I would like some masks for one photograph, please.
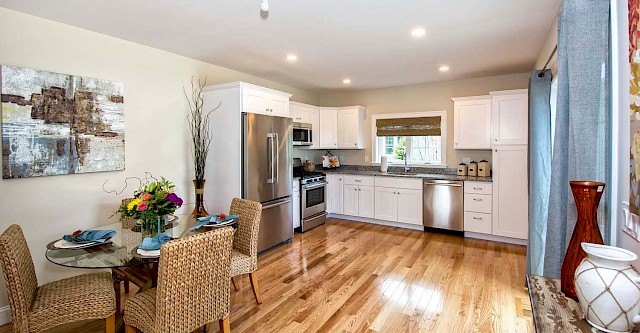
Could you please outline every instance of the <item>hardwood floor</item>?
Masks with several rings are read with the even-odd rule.
[[[259,274],[263,304],[256,303],[247,275],[235,279],[240,291],[231,290],[231,332],[500,332],[533,332],[528,294],[524,288],[526,247],[431,233],[426,233],[396,228],[332,219],[326,224],[304,234],[296,234],[292,243],[278,248],[259,257]],[[57,330],[59,332],[104,332],[102,322],[92,322],[81,326]],[[12,331],[10,325],[0,326],[0,333]],[[218,325],[212,325],[212,332],[218,332]]]

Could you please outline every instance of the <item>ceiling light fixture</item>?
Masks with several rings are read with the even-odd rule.
[[[297,61],[298,58],[297,55],[293,54],[289,54],[286,56],[286,60],[293,62],[293,61]]]
[[[420,37],[426,34],[426,30],[424,28],[416,27],[418,28],[414,28],[411,32],[411,35],[414,37]]]
[[[346,78],[342,81],[344,85],[345,84],[350,84],[351,82],[352,81],[348,78]]]
[[[443,65],[439,67],[439,71],[441,72],[445,72],[449,71],[450,67],[449,69],[449,66],[445,65]]]
[[[265,12],[269,11],[269,5],[268,0],[262,0],[261,5],[261,10]]]

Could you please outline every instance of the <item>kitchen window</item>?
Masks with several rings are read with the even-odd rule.
[[[372,129],[374,146],[372,159],[373,163],[380,163],[382,156],[386,156],[390,164],[403,164],[406,155],[410,164],[416,166],[446,166],[446,111],[434,111],[432,112],[423,112],[396,114],[381,114],[372,116]]]

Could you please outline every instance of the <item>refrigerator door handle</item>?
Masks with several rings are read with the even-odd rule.
[[[291,201],[291,199],[285,199],[285,200],[277,202],[277,203],[270,204],[262,207],[263,210],[268,209],[285,204],[290,203]]]
[[[278,154],[279,146],[279,140],[278,133],[272,133],[275,135],[274,140],[276,145],[275,146],[274,152],[275,166],[275,178],[274,183],[278,183],[279,179],[279,152]]]
[[[276,182],[275,176],[274,159],[275,155],[274,150],[275,150],[274,139],[276,137],[276,133],[268,133],[267,136],[267,144],[269,147],[269,154],[268,159],[269,169],[269,173],[268,177],[267,182],[268,183],[272,184]]]

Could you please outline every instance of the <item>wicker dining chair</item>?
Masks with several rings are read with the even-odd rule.
[[[85,274],[48,283],[38,286],[34,265],[26,240],[20,226],[13,224],[0,237],[0,260],[5,280],[12,317],[14,332],[20,333],[39,332],[64,324],[85,320],[96,319],[106,319],[106,331],[110,333],[115,332],[115,325],[116,299],[111,274],[106,272]]]
[[[161,247],[157,287],[132,296],[124,305],[124,319],[126,326],[126,333],[133,333],[138,329],[146,333],[171,333],[191,332],[204,326],[209,327],[210,322],[219,321],[220,331],[226,333],[230,331],[229,315],[230,309],[230,261],[234,230],[230,226],[167,242]]]
[[[261,218],[262,206],[260,203],[245,199],[233,198],[229,214],[239,216],[238,222],[238,226],[234,240],[231,261],[231,271],[232,281],[235,291],[239,290],[233,278],[233,277],[244,274],[249,274],[250,280],[254,295],[258,304],[262,304],[258,281],[257,271],[257,250],[258,236]]]

